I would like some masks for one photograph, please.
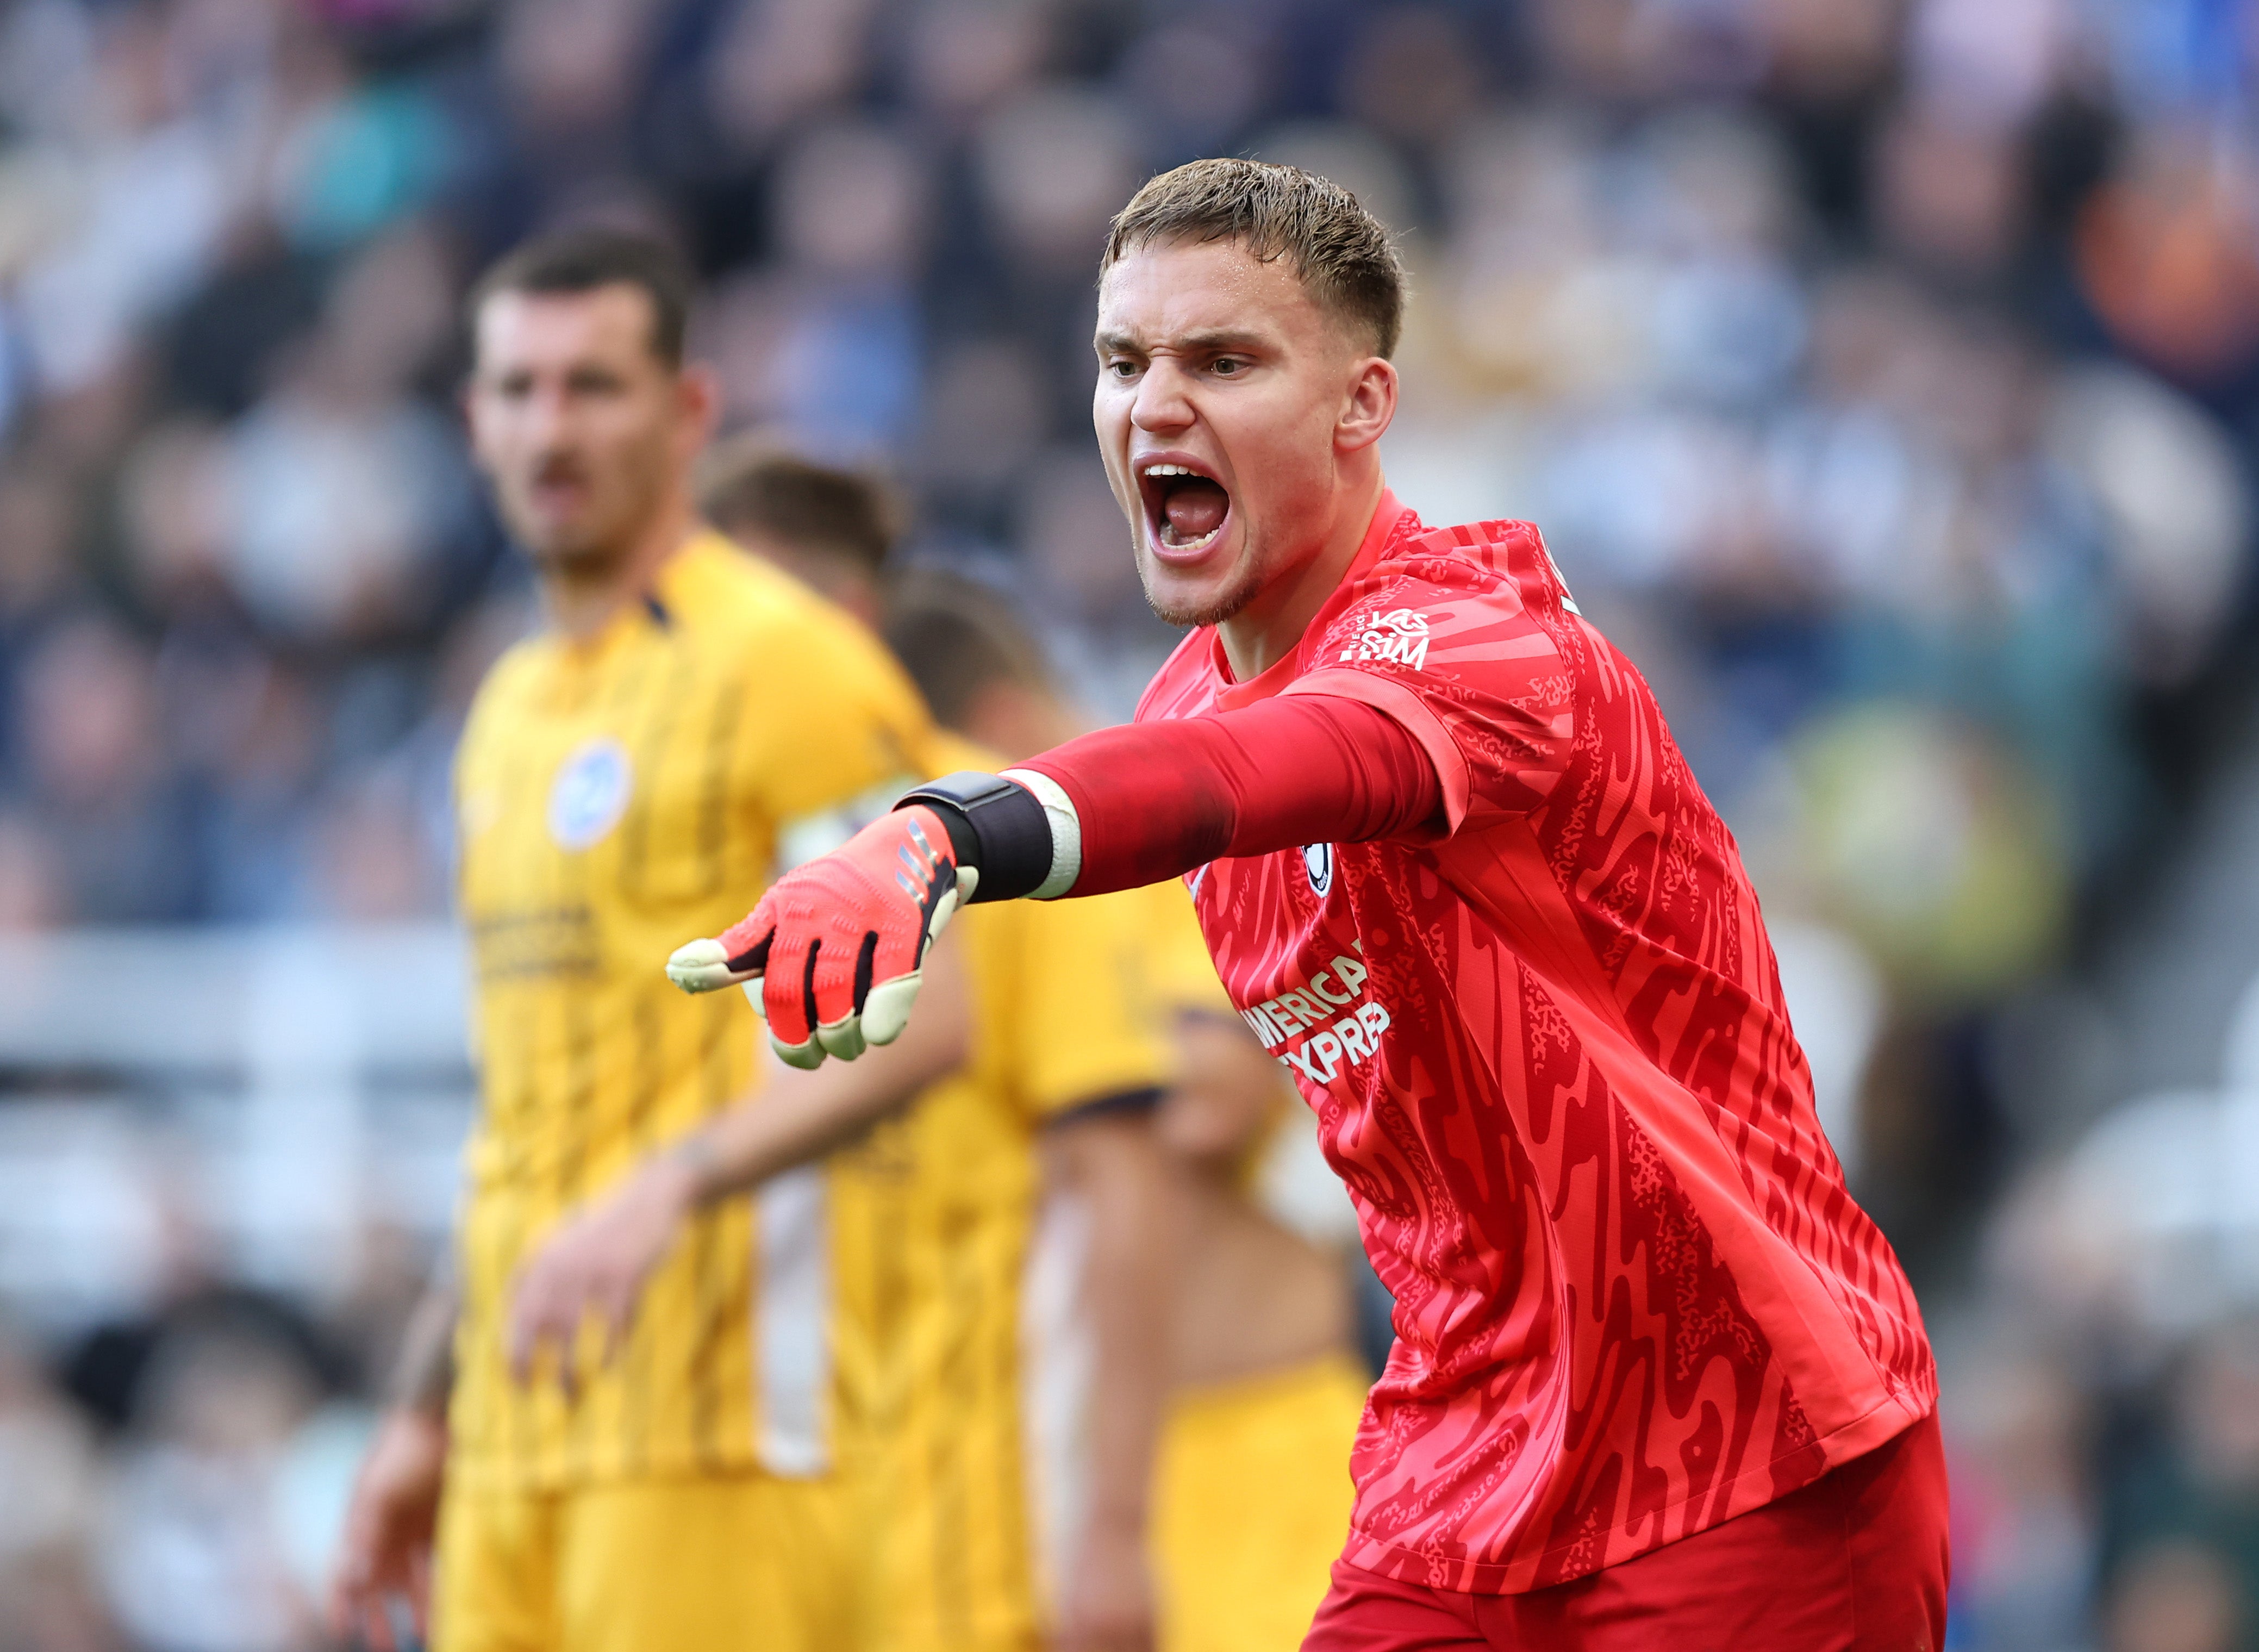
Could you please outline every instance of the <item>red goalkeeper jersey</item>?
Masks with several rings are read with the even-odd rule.
[[[1689,772],[1643,678],[1574,609],[1533,527],[1494,522],[1430,532],[1386,495],[1353,567],[1290,657],[1248,683],[1234,684],[1212,630],[1193,632],[1148,688],[1139,722],[1193,717],[1286,693],[1345,696],[1382,710],[1421,742],[1442,779],[1444,824],[1424,840],[1324,844],[1212,863],[1187,878],[1218,972],[1239,1010],[1317,1112],[1322,1145],[1355,1200],[1368,1253],[1395,1300],[1396,1349],[1372,1394],[1351,1463],[1358,1496],[1346,1557],[1354,1565],[1436,1587],[1514,1593],[1576,1578],[1768,1503],[1886,1441],[1935,1408],[1935,1373],[1914,1300],[1888,1243],[1851,1198],[1816,1119],[1809,1072],[1789,1025],[1759,908],[1730,836]]]

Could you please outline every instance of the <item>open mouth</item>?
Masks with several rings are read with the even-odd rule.
[[[538,507],[555,512],[579,507],[587,492],[586,479],[576,466],[552,462],[543,466],[531,479],[528,492]]]
[[[1230,512],[1230,495],[1220,481],[1183,463],[1155,462],[1141,465],[1137,472],[1153,542],[1165,555],[1194,557],[1210,548],[1220,537]]]

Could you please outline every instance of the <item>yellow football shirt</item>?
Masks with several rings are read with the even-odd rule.
[[[738,993],[688,998],[666,982],[663,962],[685,937],[717,933],[750,908],[775,870],[838,840],[837,815],[920,773],[930,725],[909,682],[865,629],[789,579],[708,531],[668,561],[651,594],[589,640],[537,637],[506,654],[479,691],[458,756],[461,909],[472,939],[481,1113],[469,1151],[452,1471],[466,1489],[532,1491],[616,1477],[759,1465],[786,1475],[819,1473],[830,1463],[821,1171],[809,1170],[701,1214],[650,1284],[620,1360],[568,1406],[552,1382],[517,1388],[504,1366],[508,1286],[521,1260],[568,1209],[600,1193],[643,1156],[745,1096],[755,1079],[758,1022]]]
[[[1181,879],[1171,879],[1130,893],[1142,903],[1145,923],[1149,964],[1159,999],[1169,1012],[1211,1012],[1236,1017],[1236,1014],[1218,977],[1187,888]]]
[[[887,1652],[971,1652],[1037,1645],[1020,1354],[1022,1284],[1039,1186],[1037,1139],[1044,1124],[1083,1105],[1159,1088],[1170,1081],[1172,1051],[1151,983],[1145,896],[1137,892],[1094,899],[970,906],[951,926],[966,950],[976,1018],[971,1063],[834,1161],[831,1182],[842,1450],[866,1492],[877,1604],[873,1645]],[[1001,765],[991,754],[947,740],[942,768],[992,770]]]

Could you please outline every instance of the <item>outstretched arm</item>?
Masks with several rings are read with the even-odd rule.
[[[1294,694],[1214,716],[1101,730],[1036,757],[1008,773],[1044,804],[1053,880],[1067,873],[1058,852],[1072,839],[1072,878],[1064,887],[1013,891],[984,882],[980,900],[1023,894],[1090,895],[1159,882],[1222,858],[1261,855],[1306,844],[1365,842],[1416,832],[1441,814],[1442,794],[1433,765],[1420,743],[1395,720],[1361,701],[1324,695]],[[971,848],[978,864],[994,851],[982,839],[985,816],[969,816]]]
[[[686,944],[668,965],[677,984],[693,992],[755,981],[780,1054],[802,1065],[890,1041],[907,1023],[925,946],[962,901],[1095,894],[1165,880],[1221,858],[1259,855],[1302,844],[1363,842],[1419,832],[1443,821],[1443,787],[1425,747],[1401,723],[1364,702],[1327,694],[1291,694],[1216,716],[1106,730],[1063,744],[1001,776],[961,773],[916,789],[843,848],[781,878],[748,918],[717,938]]]

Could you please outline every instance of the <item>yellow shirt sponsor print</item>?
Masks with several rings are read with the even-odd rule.
[[[519,1390],[503,1365],[508,1286],[523,1257],[571,1208],[602,1191],[642,1157],[749,1093],[759,1024],[736,993],[690,999],[668,985],[662,966],[673,947],[740,918],[795,845],[837,838],[827,816],[918,772],[930,730],[914,690],[866,630],[790,580],[707,532],[668,561],[651,595],[585,641],[545,635],[521,644],[495,666],[475,701],[458,757],[461,911],[472,940],[482,1113],[470,1147],[453,1428],[456,1471],[467,1487],[530,1491],[618,1476],[751,1466],[808,1474],[828,1463],[820,1178],[812,1171],[701,1215],[650,1285],[620,1360],[568,1406],[552,1383]]]
[[[1039,1182],[1037,1141],[1044,1124],[1079,1107],[1167,1084],[1172,1056],[1151,983],[1150,922],[1143,891],[1093,899],[970,906],[952,926],[967,958],[976,1016],[973,1062],[835,1160],[831,1182],[842,1450],[867,1494],[879,1607],[871,1644],[889,1652],[975,1652],[1037,1644],[1020,1363],[1021,1292]],[[989,754],[948,741],[943,769],[1001,767]]]

